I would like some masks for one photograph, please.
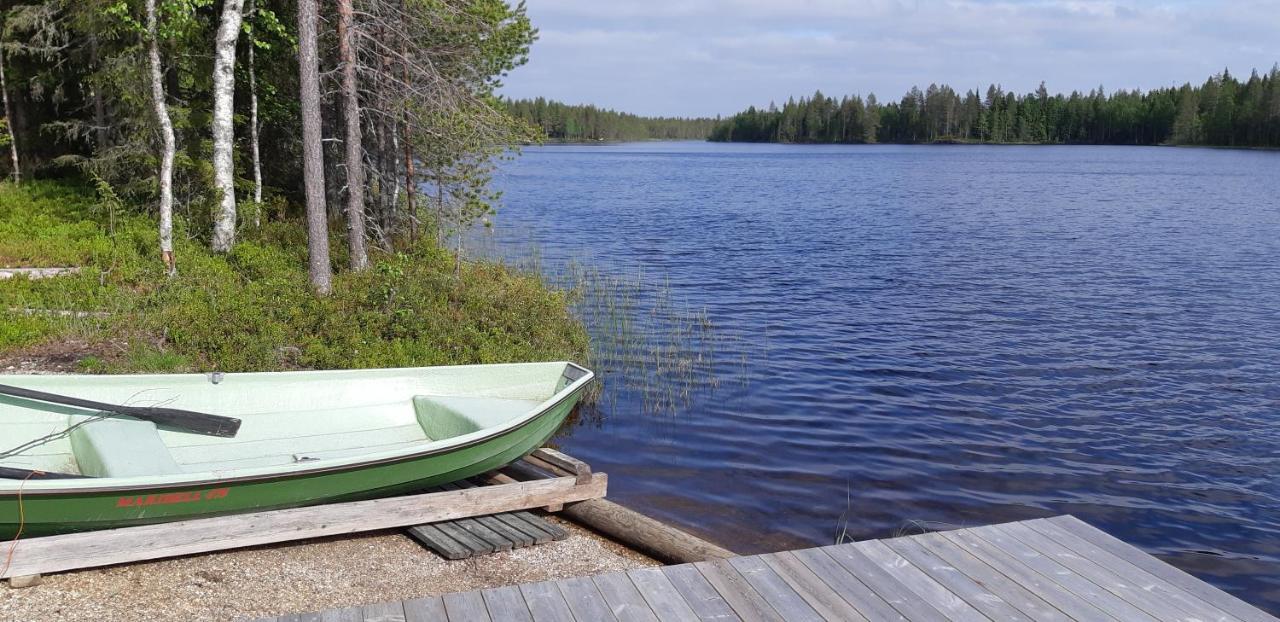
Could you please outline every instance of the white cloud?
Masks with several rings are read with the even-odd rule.
[[[1225,67],[1241,75],[1256,67],[1262,71],[1280,59],[1280,0],[1197,1],[1081,0],[872,0],[866,1],[812,0],[529,0],[529,13],[542,32],[528,65],[511,74],[503,93],[515,97],[540,95],[571,102],[586,102],[648,114],[715,115],[821,90],[831,95],[874,92],[883,99],[895,99],[912,86],[944,82],[962,90],[998,82],[1011,89],[1030,92],[1043,79],[1053,91],[1085,90],[1104,83],[1109,89],[1147,87],[1202,80]]]

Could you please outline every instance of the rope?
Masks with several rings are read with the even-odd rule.
[[[26,482],[32,477],[39,473],[38,471],[33,471],[23,479],[17,491],[17,498],[19,518],[19,523],[17,531],[10,545],[6,558],[3,570],[0,570],[0,577],[5,576],[11,566],[12,561],[18,542],[21,537],[25,527],[25,514],[22,495]]]

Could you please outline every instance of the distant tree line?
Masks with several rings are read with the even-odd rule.
[[[704,118],[647,117],[600,108],[592,105],[572,105],[540,98],[534,99],[509,100],[505,102],[510,114],[541,130],[549,140],[571,142],[658,140],[706,140],[717,123],[716,119]]]
[[[817,91],[812,97],[789,101],[782,107],[752,108],[716,123],[708,139],[727,142],[828,143],[910,143],[955,142],[1148,145],[1165,144],[1247,147],[1280,147],[1280,67],[1260,75],[1256,70],[1243,82],[1225,71],[1208,79],[1203,85],[1160,88],[1145,92],[1120,90],[1107,95],[1101,87],[1088,92],[1050,95],[1042,82],[1036,92],[1020,95],[991,85],[983,96],[973,89],[962,95],[948,86],[931,85],[926,89],[913,88],[899,101],[881,105],[873,95],[830,98]]]

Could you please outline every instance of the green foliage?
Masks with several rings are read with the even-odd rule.
[[[884,142],[901,143],[956,142],[1102,144],[1175,144],[1255,147],[1280,147],[1280,66],[1261,76],[1255,71],[1245,83],[1225,72],[1210,78],[1204,85],[1156,89],[1146,92],[1120,90],[1107,95],[1101,87],[1090,92],[1050,95],[1043,85],[1033,93],[1017,95],[992,84],[983,98],[976,90],[961,95],[947,86],[930,85],[925,91],[913,87],[900,101],[883,105],[855,96],[837,100],[820,94],[763,110],[752,107],[719,123],[709,135],[712,141],[808,143],[849,143]]]
[[[79,275],[36,280],[18,278],[0,282],[0,351],[75,338],[90,343],[110,344],[80,362],[81,370],[95,372],[188,371],[194,370],[257,371],[296,368],[343,368],[503,362],[585,358],[586,334],[568,312],[566,294],[549,289],[538,279],[494,264],[463,263],[455,275],[454,257],[429,239],[404,253],[376,257],[372,271],[337,275],[332,296],[318,299],[308,291],[305,269],[305,231],[297,222],[279,221],[264,224],[225,255],[214,254],[184,235],[174,235],[180,276],[166,279],[156,250],[154,224],[145,215],[117,214],[112,227],[90,188],[36,181],[19,187],[0,183],[0,255],[27,265],[84,264]],[[5,310],[16,309],[98,312],[105,316],[71,317],[49,314],[26,315]],[[29,236],[49,242],[32,246]]]
[[[575,142],[660,140],[702,140],[707,138],[716,124],[716,120],[705,118],[644,117],[586,105],[573,105],[538,98],[504,101],[507,110],[517,118],[540,130],[546,138],[554,141]]]

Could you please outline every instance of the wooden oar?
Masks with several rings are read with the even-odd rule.
[[[49,403],[66,405],[124,415],[166,426],[198,434],[222,437],[235,437],[241,424],[240,419],[172,408],[154,407],[140,407],[111,404],[6,385],[0,384],[0,394]]]

